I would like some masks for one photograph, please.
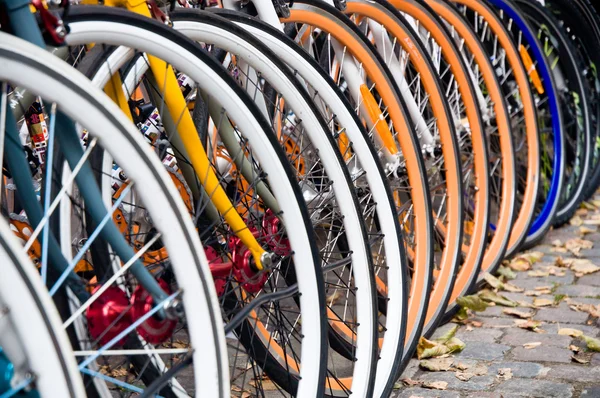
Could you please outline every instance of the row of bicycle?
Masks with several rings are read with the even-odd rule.
[[[134,0],[80,1],[0,0],[0,162],[2,166],[0,243],[0,397],[135,396],[272,397],[387,396],[414,353],[420,337],[429,335],[457,309],[457,299],[476,288],[484,273],[494,273],[503,259],[538,243],[552,226],[563,225],[600,185],[600,82],[595,65],[600,59],[600,19],[587,0],[391,0],[226,0],[214,2]]]

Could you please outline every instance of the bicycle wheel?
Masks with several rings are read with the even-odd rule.
[[[262,307],[259,315],[252,317],[245,325],[243,329],[238,329],[236,334],[237,340],[230,341],[231,354],[230,366],[238,366],[240,362],[235,363],[235,359],[248,364],[257,377],[252,380],[248,377],[243,376],[238,379],[234,373],[232,377],[244,385],[235,388],[249,388],[250,383],[260,384],[260,375],[264,372],[286,390],[293,393],[301,388],[299,384],[300,380],[304,381],[305,377],[300,378],[300,372],[308,366],[303,363],[300,354],[304,353],[303,344],[303,337],[300,333],[300,325],[290,319],[298,319],[300,311],[305,311],[301,304],[299,309],[297,295],[295,301],[289,300],[282,304],[276,306],[275,310],[271,310],[272,305],[266,305]],[[322,167],[311,170],[308,155],[316,151],[307,144],[308,152],[299,151],[303,156],[307,156],[304,169],[295,166],[293,173],[298,179],[304,172],[308,177],[302,181],[305,188],[310,183],[315,196],[307,198],[312,212],[322,227],[318,233],[315,243],[319,245],[324,266],[333,265],[333,271],[338,267],[342,267],[344,280],[348,281],[348,260],[356,261],[355,267],[359,266],[368,269],[369,262],[361,261],[361,251],[352,244],[356,253],[351,253],[343,244],[344,228],[339,217],[332,207],[332,202],[333,193],[330,187],[330,183]],[[226,154],[219,146],[222,135],[213,140],[213,130],[209,130],[210,134],[208,149],[214,144],[218,148],[210,155],[223,159],[222,154],[228,158],[225,163],[214,164],[224,183],[238,191],[235,206],[238,211],[246,215],[246,219],[251,228],[256,228],[260,231],[261,241],[281,241],[280,235],[284,233],[284,228],[278,227],[278,223],[288,223],[285,219],[277,221],[273,215],[280,212],[273,212],[267,203],[261,203],[258,193],[260,188],[257,184],[264,177],[249,179],[244,186],[243,164],[239,165],[234,161],[242,152],[254,164],[253,150],[247,137],[240,140],[245,146],[236,152],[227,149]],[[180,78],[185,79],[185,75],[193,82],[205,81],[206,77],[198,78],[198,72],[188,64],[181,65],[182,55],[173,55],[177,52],[181,54],[185,51],[193,54],[198,63],[202,62],[208,65],[200,68],[205,74],[219,72],[221,81],[226,79],[222,75],[227,73],[195,46],[193,52],[190,46],[187,50],[180,42],[179,36],[166,31],[163,35],[164,45],[160,48],[150,40],[137,40],[135,45],[116,39],[108,40],[112,44],[120,43],[159,55],[161,59],[170,59],[175,57],[176,62],[172,63],[178,72],[186,72],[184,77],[181,73]],[[274,274],[264,281],[265,276],[257,275],[249,275],[253,279],[246,284],[236,285],[222,294],[221,301],[225,318],[232,318],[239,310],[237,302],[242,300],[245,306],[253,299],[269,291],[283,290],[283,286],[276,286],[276,281],[290,285],[294,284],[296,276],[292,275],[286,275],[284,271],[292,269],[289,264],[285,270],[281,270],[281,278]],[[104,33],[97,38],[90,39],[86,32],[87,27],[93,27],[96,22],[111,20],[114,10],[100,9],[92,13],[84,7],[79,11],[72,8],[68,19],[71,29],[71,34],[67,38],[70,43],[84,43],[89,40],[98,43],[104,41],[111,29],[109,25],[103,24]],[[147,65],[143,57],[136,57],[128,69],[123,76],[126,83],[132,80],[127,76],[133,76],[142,81],[139,85],[137,80],[133,79],[133,85],[125,91],[130,99],[134,92],[133,87],[140,87],[147,93],[153,92],[159,96],[153,99],[151,94],[144,95],[144,106],[150,105],[150,109],[161,109],[162,99],[160,85],[153,84],[151,80],[144,78],[144,70],[141,66]],[[112,70],[117,70],[122,63],[133,56],[133,51],[126,55],[127,50],[122,49],[122,55],[114,55],[121,63],[113,65],[111,60],[103,60],[101,64],[103,72],[98,72],[94,75],[105,80],[97,79],[98,84],[103,85],[107,83]],[[126,26],[128,30],[138,29],[140,37],[144,35],[143,31],[155,29],[160,24],[152,25],[147,25],[150,21],[128,14],[126,21],[114,28],[116,32]],[[227,114],[221,115],[219,119],[215,119],[213,113],[213,125],[219,127],[223,123],[227,122],[227,116],[233,120],[244,120],[234,116],[235,112],[229,112],[229,107],[239,107],[233,98],[223,105],[222,93],[218,97],[220,107],[226,109]],[[201,231],[202,236],[211,236],[214,229],[221,230],[225,227],[222,219],[212,223],[205,215],[200,214],[197,219],[205,224]],[[214,242],[210,243],[212,249],[222,253],[214,259],[217,266],[220,261],[223,251],[232,250],[232,247],[217,247],[218,240],[232,241],[233,237],[230,230],[226,235],[214,237]],[[182,151],[175,144],[172,150],[180,165],[186,162]],[[367,287],[370,279],[366,278],[356,285],[362,285],[360,294],[368,293]],[[285,333],[290,335],[290,341],[280,340],[280,330],[289,330]],[[205,100],[209,110],[215,97],[208,89],[206,93],[210,96],[211,101]],[[296,250],[283,248],[284,259]],[[242,89],[235,87],[228,90],[242,96]],[[242,131],[235,134],[245,134],[245,127],[233,124]],[[247,356],[243,359],[241,349],[244,345]],[[192,90],[190,94],[195,95],[195,84],[191,82]],[[195,102],[200,103],[200,90],[195,98]],[[327,237],[327,232],[335,238],[323,242]],[[369,321],[366,321],[365,332],[368,336]],[[353,234],[362,232],[361,227],[355,228]],[[263,172],[259,170],[253,175],[264,176]],[[256,113],[252,117],[261,120],[260,114]],[[269,228],[273,228],[273,236],[268,235]],[[302,117],[310,118],[308,113],[301,113]],[[161,119],[167,127],[166,118],[161,115]],[[352,203],[344,212],[352,211]],[[343,222],[353,222],[349,216]],[[330,319],[333,314],[329,313],[324,320]],[[364,246],[364,241],[361,234],[360,243]],[[244,367],[242,375],[246,374],[248,369]],[[169,40],[173,40],[173,44],[166,44]],[[266,172],[266,166],[259,164]],[[329,227],[329,231],[324,230],[325,225]],[[322,391],[325,383],[318,388]],[[332,156],[330,160],[335,161],[336,157]],[[237,171],[230,169],[235,165]],[[349,253],[353,255],[344,260]],[[348,203],[341,199],[339,203]],[[302,322],[302,330],[306,324]],[[351,292],[347,285],[346,291]],[[180,48],[174,52],[173,48]],[[369,351],[365,355],[372,355]],[[231,80],[230,86],[235,83]],[[206,86],[199,85],[201,89]],[[177,117],[171,116],[176,121]],[[296,132],[292,127],[291,132]],[[205,210],[200,206],[200,211]],[[305,371],[313,372],[314,369]],[[268,311],[274,311],[273,315]],[[186,40],[185,45],[190,42]],[[323,133],[324,138],[328,137]]]
[[[405,99],[410,109],[414,124],[418,125],[421,120],[434,132],[435,141],[444,149],[442,154],[444,167],[449,174],[454,167],[460,176],[465,176],[458,192],[454,192],[450,183],[445,186],[430,176],[430,186],[434,187],[432,191],[437,248],[438,261],[433,289],[430,299],[424,330],[426,334],[435,327],[443,314],[447,303],[454,288],[454,274],[459,278],[471,278],[470,274],[476,275],[473,266],[478,265],[478,261],[474,261],[473,256],[483,252],[483,248],[469,248],[469,237],[461,238],[464,225],[472,225],[472,235],[479,235],[479,239],[483,241],[487,227],[487,199],[487,183],[486,154],[482,134],[474,139],[484,150],[467,151],[467,146],[456,131],[451,108],[447,101],[447,93],[432,61],[419,37],[391,5],[381,2],[374,3],[356,2],[348,2],[347,12],[359,25],[364,32],[374,38],[378,50],[389,66],[398,84],[405,93]],[[462,217],[451,218],[452,202],[445,207],[439,207],[440,202],[447,202],[447,196],[459,195],[465,203],[474,203],[474,209],[480,203],[482,207],[467,215],[466,220],[461,221]],[[473,189],[472,183],[473,175],[486,176],[476,180],[482,185],[480,190]],[[429,132],[423,129],[418,132],[423,145]],[[380,38],[388,35],[393,44],[388,47]],[[458,261],[462,248],[467,256],[464,262]],[[436,156],[426,155],[429,163]],[[404,76],[401,72],[400,64],[405,67]],[[445,213],[451,217],[446,218],[441,215]],[[459,142],[463,145],[459,152]],[[398,54],[393,57],[385,54]],[[452,154],[459,155],[459,160]],[[452,266],[445,266],[448,261]],[[411,87],[406,87],[409,81]],[[464,241],[467,245],[461,246]]]
[[[525,2],[516,1],[515,4],[520,7],[532,26],[537,32],[538,37],[543,44],[545,53],[554,74],[563,112],[563,119],[566,136],[566,179],[558,210],[553,225],[559,226],[567,222],[574,214],[582,200],[584,187],[588,182],[592,149],[591,131],[590,108],[588,101],[590,97],[590,91],[586,80],[581,73],[584,69],[583,62],[576,49],[572,44],[569,34],[561,27],[551,13],[542,6]]]
[[[55,395],[66,397],[85,397],[83,385],[72,351],[56,310],[32,263],[23,252],[16,238],[4,220],[0,220],[0,260],[2,264],[2,278],[0,278],[0,306],[3,315],[0,321],[0,368],[3,378],[0,387],[0,394],[37,394],[44,397]]]
[[[363,316],[372,316],[375,312],[364,306],[374,307],[374,294],[364,282],[351,282],[352,278],[366,281],[373,286],[370,262],[359,259],[361,249],[353,245],[341,225],[342,220],[333,200],[343,204],[344,196],[323,171],[323,169],[331,171],[331,163],[324,167],[319,160],[315,160],[315,153],[337,160],[338,156],[327,153],[327,141],[317,142],[321,137],[304,133],[311,130],[311,125],[321,128],[318,122],[311,121],[311,110],[302,97],[303,90],[282,67],[273,56],[272,65],[260,63],[239,49],[239,40],[231,34],[237,28],[221,20],[230,33],[221,35],[216,48],[237,52],[233,55],[238,62],[248,59],[250,65],[278,94],[279,99],[272,101],[267,100],[267,105],[273,105],[275,115],[287,115],[293,112],[307,127],[303,127],[298,123],[293,132],[289,130],[290,120],[288,116],[279,123],[287,126],[280,140],[286,150],[291,140],[295,143],[293,152],[287,156],[295,167],[297,176],[310,210],[320,218],[313,220],[318,239],[317,243],[321,249],[324,264],[341,260],[332,256],[334,249],[343,258],[345,251],[351,254],[351,260],[346,267],[337,267],[332,271],[323,271],[328,302],[327,310],[331,337],[354,362],[340,369],[343,359],[330,354],[330,362],[336,361],[338,370],[331,363],[330,378],[325,381],[328,390],[341,390],[335,394],[346,394],[345,389],[367,391],[371,382],[371,370],[374,366],[374,358],[357,358],[351,353],[364,345],[360,351],[373,355],[374,332],[369,336],[368,324],[374,322]],[[125,93],[132,93],[147,80],[144,75],[149,67],[141,57],[124,75],[124,81],[134,83],[125,89]],[[311,189],[334,185],[336,195],[321,190],[315,199],[310,200]],[[258,50],[246,41],[243,46],[253,53],[269,54],[269,50],[260,45]],[[214,45],[211,36],[204,36],[192,33],[190,38]],[[258,82],[248,79],[247,86],[256,88],[253,96],[267,96],[255,87],[261,87]],[[111,61],[104,61],[91,75],[107,75],[103,70]],[[348,373],[348,369],[361,376],[352,377],[351,382],[343,382],[342,373]],[[252,73],[240,67],[234,69],[241,75],[248,76]],[[354,323],[360,323],[366,327],[360,329],[362,335],[357,333]],[[285,377],[279,376],[278,383],[285,385]],[[94,78],[99,86],[108,83]],[[325,131],[315,131],[326,139]],[[360,231],[361,225],[353,225],[354,230]],[[160,109],[161,103],[154,103],[155,109]],[[285,107],[278,108],[282,100],[286,103]],[[365,238],[359,236],[360,243],[367,242]],[[103,61],[115,55],[102,56]],[[130,78],[129,74],[135,74],[138,78]],[[344,218],[346,222],[351,219],[351,215]],[[271,343],[271,350],[276,349],[275,344]],[[320,179],[319,186],[313,183]],[[366,344],[363,335],[368,337]],[[211,33],[216,29],[213,24]],[[350,289],[351,283],[356,290]],[[346,204],[347,209],[353,206]],[[272,124],[277,125],[278,119]],[[236,158],[237,154],[230,157]]]
[[[346,70],[347,64],[342,65],[346,56],[352,55],[359,63],[356,69],[364,72],[368,79],[366,89],[359,93],[351,91],[352,104],[367,121],[381,120],[361,111],[361,99],[364,94],[369,100],[375,113],[381,114],[387,125],[381,123],[380,131],[375,123],[369,126],[374,139],[379,145],[380,156],[386,161],[386,170],[395,198],[398,213],[402,222],[408,258],[411,263],[411,288],[408,306],[407,332],[405,340],[404,355],[410,356],[418,340],[426,312],[430,289],[433,256],[432,207],[429,195],[429,183],[418,139],[408,123],[408,116],[402,95],[380,56],[354,24],[333,7],[311,1],[297,1],[291,6],[289,18],[284,18],[286,33],[305,46],[329,75],[337,70],[343,73],[333,73],[336,78],[342,78],[347,83],[335,82],[357,92],[361,83],[356,81],[361,77],[356,71]],[[380,134],[389,137],[389,147],[380,140]]]
[[[111,372],[122,364],[142,358],[150,361],[156,352],[173,359],[171,348],[155,350],[154,345],[146,344],[140,349],[116,349],[124,339],[136,339],[154,326],[169,325],[169,335],[178,323],[185,324],[190,343],[198,347],[207,342],[202,353],[186,348],[176,350],[180,358],[193,360],[194,366],[187,375],[187,382],[199,393],[217,396],[225,396],[227,373],[224,335],[214,290],[210,283],[208,265],[191,222],[185,215],[184,205],[176,196],[176,190],[162,166],[146,146],[134,127],[109,99],[89,84],[87,79],[65,63],[38,47],[3,33],[0,38],[3,69],[0,73],[1,79],[45,98],[44,115],[49,118],[46,164],[52,164],[54,138],[59,130],[58,140],[68,143],[67,129],[78,134],[68,117],[82,120],[88,129],[87,156],[95,146],[109,151],[128,173],[131,187],[136,184],[135,191],[144,202],[148,217],[152,217],[156,232],[154,240],[160,239],[168,250],[171,293],[165,293],[165,285],[136,268],[135,257],[119,259],[128,265],[120,271],[126,285],[137,285],[134,303],[143,304],[135,316],[129,312],[130,301],[116,284],[105,280],[101,288],[97,282],[87,284],[77,276],[71,277],[72,271],[87,254],[87,248],[107,225],[112,212],[107,214],[106,221],[80,250],[68,247],[74,261],[62,268],[48,254],[50,245],[48,219],[69,191],[74,192],[73,181],[66,184],[58,197],[50,202],[48,183],[43,199],[47,212],[27,211],[34,225],[40,225],[34,233],[30,230],[29,246],[40,240],[41,273],[50,283],[50,293],[58,298],[57,291],[70,290],[74,296],[70,303],[78,305],[78,313],[72,315],[78,325],[86,325],[99,332],[86,342],[86,348],[76,347],[74,354],[79,360],[79,371],[124,389],[138,392],[143,389],[136,385],[139,375],[132,375],[125,366],[118,375]],[[39,169],[34,180],[24,157],[25,169],[19,169],[16,155],[22,154],[20,139],[15,139],[16,125],[11,113],[6,113],[7,136],[4,154],[16,188],[16,199],[27,207],[27,194],[37,203],[33,184],[39,181]],[[85,155],[73,172],[78,187],[82,186],[79,176],[85,176]],[[147,276],[162,289],[155,297],[140,286],[153,286],[142,276]],[[174,368],[172,373],[167,373],[167,381],[179,385],[177,378],[183,375]],[[46,167],[41,180],[52,181],[53,167]],[[72,153],[81,152],[80,136],[76,136]],[[100,361],[111,364],[103,369],[96,366]],[[159,319],[149,317],[160,311],[165,314]],[[106,289],[115,301],[109,300],[101,289]],[[62,327],[69,327],[72,320],[66,319]],[[109,323],[92,324],[98,318]],[[37,235],[46,223],[42,237]],[[93,211],[89,202],[86,211]],[[3,95],[8,87],[3,83]],[[17,107],[25,105],[16,100]]]
[[[582,73],[588,82],[590,90],[590,101],[592,124],[592,142],[593,152],[591,158],[591,171],[583,193],[583,200],[591,198],[600,185],[600,107],[598,103],[600,95],[600,80],[595,66],[600,62],[600,49],[598,45],[600,36],[600,18],[595,9],[588,1],[582,0],[569,1],[553,0],[545,2],[545,7],[549,9],[567,31],[583,60],[583,66]],[[589,38],[596,38],[594,41]]]
[[[512,33],[515,45],[519,50],[521,58],[530,77],[530,86],[534,95],[537,111],[541,148],[540,187],[536,202],[534,220],[529,230],[527,238],[523,244],[523,248],[531,247],[541,240],[550,227],[558,208],[559,196],[562,190],[565,163],[562,115],[555,89],[556,86],[548,63],[543,54],[542,48],[533,30],[515,4],[507,0],[490,0],[486,3],[497,11],[508,31]]]
[[[484,3],[470,0],[458,0],[454,2],[459,12],[463,14],[486,50],[499,78],[511,121],[511,126],[515,143],[517,174],[517,195],[516,208],[520,210],[513,225],[508,247],[506,253],[507,257],[514,254],[526,238],[535,214],[535,204],[539,196],[546,197],[537,192],[541,188],[539,179],[540,167],[540,144],[538,134],[538,124],[533,94],[518,49],[513,43],[511,33],[506,30],[494,10]]]
[[[228,40],[237,41],[246,37],[219,18],[215,18],[215,13],[237,23],[254,34],[288,64],[294,66],[294,72],[307,84],[313,100],[319,107],[323,115],[337,126],[331,133],[333,137],[347,136],[349,142],[345,143],[338,137],[339,148],[346,148],[342,154],[352,174],[352,178],[357,188],[365,220],[369,220],[367,224],[369,240],[373,254],[380,303],[385,302],[386,315],[380,315],[380,348],[374,394],[378,395],[382,383],[389,383],[390,375],[399,365],[397,359],[401,356],[406,308],[406,282],[405,273],[406,261],[401,242],[401,233],[391,193],[384,177],[383,167],[376,161],[377,155],[359,121],[333,81],[327,77],[318,64],[282,33],[259,21],[242,14],[221,10],[211,10],[215,12],[175,12],[170,15],[176,29],[197,40],[205,42],[214,42],[213,34]],[[247,40],[243,45],[255,54],[269,55],[269,51],[253,50],[253,40]],[[229,40],[228,35],[236,35]],[[263,70],[260,75],[267,76]]]

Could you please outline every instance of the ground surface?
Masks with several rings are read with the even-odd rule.
[[[559,329],[566,328],[576,329],[591,337],[598,337],[600,333],[600,321],[587,312],[573,310],[572,305],[584,304],[600,305],[600,271],[582,275],[564,267],[558,270],[559,275],[535,276],[535,272],[517,272],[517,277],[510,282],[526,291],[521,293],[501,291],[502,295],[521,304],[515,309],[534,314],[531,319],[543,322],[539,327],[545,333],[538,333],[515,326],[515,317],[502,312],[508,307],[494,306],[473,315],[469,320],[476,322],[460,326],[456,336],[467,345],[462,352],[450,356],[455,359],[453,366],[460,362],[467,366],[483,365],[478,369],[487,368],[486,374],[463,381],[456,377],[456,371],[433,372],[420,368],[418,359],[413,359],[401,378],[422,382],[442,381],[448,383],[445,390],[426,389],[418,385],[408,386],[400,381],[391,397],[499,397],[600,397],[600,352],[594,353],[588,351],[582,339],[558,334]],[[568,225],[559,229],[551,231],[540,245],[532,250],[544,252],[544,257],[530,269],[543,275],[556,264],[557,257],[574,258],[573,253],[560,249],[553,248],[553,243],[564,242],[580,237],[581,226]],[[581,250],[580,257],[600,266],[600,233],[594,231],[582,238],[595,243],[592,249]],[[525,303],[533,304],[534,297],[524,294],[545,286],[550,288],[537,298],[550,300],[555,304],[539,308],[526,307]],[[589,363],[581,364],[572,359],[574,346],[581,348],[578,356]],[[455,325],[451,323],[440,327],[433,337],[439,337]],[[499,377],[498,369],[510,369],[511,377]],[[584,220],[595,219],[596,210],[580,217]],[[529,349],[522,345],[529,343],[542,343]],[[583,227],[596,229],[592,221]]]

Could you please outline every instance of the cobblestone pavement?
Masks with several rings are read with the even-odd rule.
[[[401,378],[424,382],[439,381],[448,382],[446,390],[427,389],[416,386],[406,386],[401,382],[397,383],[398,388],[391,396],[395,398],[408,397],[490,397],[600,397],[600,353],[587,352],[584,340],[557,333],[560,328],[572,328],[582,331],[586,336],[597,337],[600,333],[600,321],[586,312],[579,312],[570,308],[573,302],[585,304],[600,305],[600,271],[578,277],[569,269],[560,268],[559,275],[564,270],[564,276],[551,275],[540,277],[531,276],[528,272],[517,272],[517,277],[510,283],[528,291],[544,286],[550,287],[550,294],[539,295],[538,299],[552,299],[553,305],[541,308],[519,307],[515,309],[534,313],[532,320],[544,322],[539,328],[546,333],[538,333],[514,326],[516,317],[502,313],[506,307],[498,306],[489,307],[471,317],[477,327],[461,325],[455,336],[467,344],[463,351],[452,356],[455,364],[459,362],[468,365],[485,365],[488,373],[463,381],[459,380],[454,371],[436,372],[420,369],[418,359],[413,359]],[[557,239],[563,242],[579,237],[579,226],[568,225],[562,228],[551,231],[540,245],[532,250],[544,252],[544,257],[532,267],[532,271],[547,271],[549,266],[555,265],[557,257],[572,258],[571,253],[557,253],[552,244]],[[588,258],[593,264],[600,265],[600,233],[594,232],[582,238],[594,242],[594,248],[581,251],[581,258]],[[500,293],[511,300],[532,303],[534,298],[522,293],[511,293],[504,291]],[[582,355],[591,363],[581,364],[571,359],[574,354],[572,345],[580,347]],[[455,325],[451,323],[440,327],[432,338],[441,336]],[[500,377],[498,370],[511,368],[512,378],[504,380]],[[525,348],[524,343],[542,343],[533,348]],[[595,226],[586,225],[594,230]]]

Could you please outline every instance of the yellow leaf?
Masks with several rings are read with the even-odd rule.
[[[600,352],[600,340],[588,336],[582,335],[582,339],[586,342],[587,346],[588,349],[592,351]]]
[[[542,307],[549,306],[553,304],[553,301],[548,299],[540,298],[534,298],[533,303],[534,306],[538,307]]]
[[[469,296],[459,297],[457,300],[457,304],[463,308],[467,308],[477,312],[478,311],[483,311],[487,308],[487,304],[477,295],[473,295]]]
[[[565,335],[573,337],[579,337],[583,335],[583,332],[577,329],[569,328],[562,328],[558,330],[558,334],[561,335]]]
[[[492,302],[499,305],[510,307],[516,307],[517,303],[503,296],[497,294],[489,290],[485,289],[479,293],[479,297],[485,301]]]

